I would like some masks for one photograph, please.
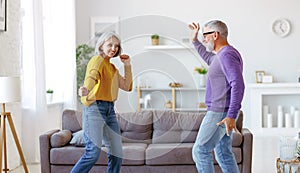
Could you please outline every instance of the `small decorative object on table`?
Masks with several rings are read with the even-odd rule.
[[[296,156],[297,149],[296,146],[297,141],[294,137],[290,136],[281,136],[280,139],[280,158],[278,158],[276,163],[277,169],[277,173],[293,173],[297,172],[298,173],[300,169],[299,167],[300,165],[300,161]]]
[[[296,158],[295,155],[297,141],[294,137],[290,136],[281,136],[280,139],[280,159],[285,161],[289,161],[294,159]]]
[[[273,81],[273,76],[271,75],[264,75],[262,79],[262,83],[272,83]]]
[[[169,83],[169,86],[172,87],[180,87],[184,86],[180,83],[176,82],[173,82]]]
[[[199,108],[207,108],[206,104],[204,102],[200,102],[198,105]]]
[[[172,108],[172,102],[169,100],[167,100],[165,104],[165,107],[168,108]]]
[[[265,73],[264,71],[256,71],[256,83],[262,83],[263,81],[263,77]]]

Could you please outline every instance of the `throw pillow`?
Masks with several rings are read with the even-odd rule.
[[[76,132],[71,135],[73,136],[70,142],[70,144],[77,146],[85,146],[84,135],[84,131],[82,130],[80,130]]]
[[[63,130],[59,131],[55,133],[51,136],[50,142],[52,147],[61,147],[67,144],[70,140],[72,136],[72,132],[69,130]]]

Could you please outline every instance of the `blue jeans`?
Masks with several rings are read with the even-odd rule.
[[[201,124],[192,152],[193,160],[195,161],[198,173],[215,173],[213,162],[213,158],[212,151],[214,150],[217,162],[218,162],[223,172],[224,173],[239,173],[239,171],[234,155],[232,151],[232,140],[231,136],[227,136],[226,131],[225,124],[218,126],[216,124],[226,117],[227,113],[220,112],[216,112],[208,111],[205,116]]]
[[[120,131],[116,117],[114,109],[114,102],[96,101],[88,107],[84,107],[83,120],[83,124],[85,144],[85,153],[76,164],[71,171],[71,173],[88,173],[93,166],[99,158],[101,150],[102,140],[108,150],[107,154],[108,160],[108,173],[119,173],[121,168],[122,160],[122,145]]]

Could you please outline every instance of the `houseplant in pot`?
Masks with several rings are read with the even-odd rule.
[[[206,85],[206,75],[208,71],[206,68],[202,67],[195,67],[195,69],[193,69],[197,72],[197,76],[195,77],[199,80],[196,81],[197,85],[198,88],[205,87]]]
[[[152,45],[159,45],[159,35],[157,34],[153,34],[152,36],[151,34]]]
[[[52,102],[53,98],[53,93],[55,92],[51,89],[48,89],[46,92],[46,97],[47,103],[48,103]]]
[[[76,49],[76,76],[77,83],[76,94],[78,90],[81,85],[82,87],[84,81],[86,70],[87,65],[94,52],[94,48],[86,44],[80,44],[82,45],[78,45]],[[80,99],[78,95],[78,101],[80,104]]]

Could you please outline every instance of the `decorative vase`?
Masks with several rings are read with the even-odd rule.
[[[152,39],[152,45],[159,45],[159,39]]]
[[[168,108],[172,108],[172,102],[169,100],[167,100],[166,104],[165,102],[165,107]]]
[[[204,87],[206,86],[206,75],[204,74],[199,74],[199,81],[198,81],[200,89],[202,87]]]
[[[51,103],[53,100],[53,93],[47,93],[46,96],[47,103]]]

